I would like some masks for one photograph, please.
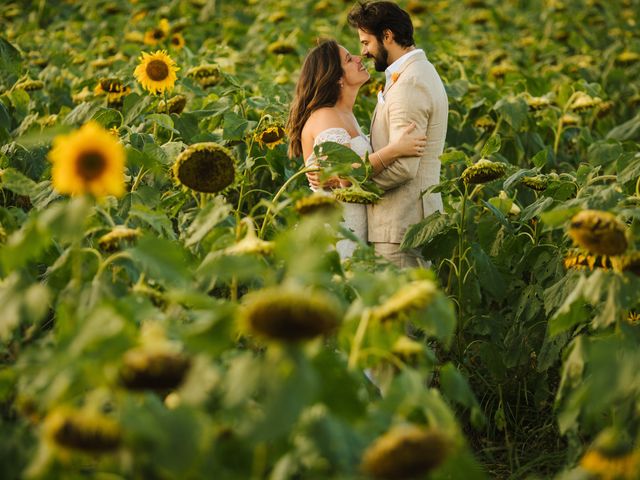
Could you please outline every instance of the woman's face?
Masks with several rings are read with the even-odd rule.
[[[352,56],[345,47],[340,46],[341,65],[344,73],[342,79],[344,86],[352,86],[359,87],[369,80],[370,76],[364,65],[360,56]]]

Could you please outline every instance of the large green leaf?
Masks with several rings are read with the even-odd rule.
[[[0,37],[0,71],[4,77],[6,73],[17,75],[20,73],[22,60],[20,53],[16,47],[2,37]]]
[[[401,249],[410,249],[419,247],[427,244],[432,241],[435,237],[446,233],[455,227],[451,218],[449,215],[436,211],[421,221],[410,226],[405,233],[401,245]]]

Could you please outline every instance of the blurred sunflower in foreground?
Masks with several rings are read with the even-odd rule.
[[[111,194],[118,196],[124,194],[124,175],[125,153],[124,149],[117,139],[98,124],[90,121],[78,130],[68,135],[57,136],[53,142],[53,147],[49,154],[49,159],[53,162],[52,173],[53,188],[62,194],[75,195],[89,193],[95,196],[103,196]]]
[[[139,81],[143,88],[154,94],[162,93],[166,91],[171,91],[173,88],[177,79],[176,73],[179,69],[169,55],[164,50],[159,50],[151,54],[142,51],[139,64],[134,71],[135,78]]]
[[[269,125],[254,134],[254,139],[263,149],[266,145],[267,148],[272,149],[279,144],[284,143],[286,135],[285,129],[280,125],[275,124],[273,125]]]

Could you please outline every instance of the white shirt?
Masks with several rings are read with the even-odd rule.
[[[411,57],[423,51],[422,49],[415,49],[406,53],[400,57],[390,65],[386,68],[385,73],[386,81],[384,89],[385,91],[390,84],[392,75],[400,70],[406,61]],[[384,105],[384,100],[382,92],[378,92],[378,101]]]

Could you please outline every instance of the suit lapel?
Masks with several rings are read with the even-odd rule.
[[[421,61],[421,60],[425,61],[427,60],[426,56],[424,52],[420,52],[413,55],[408,59],[405,62],[396,73],[397,73],[398,77],[405,71],[408,66],[417,61]],[[386,85],[383,91],[383,96],[384,98],[392,87],[396,84],[398,80],[395,82],[390,82]]]

